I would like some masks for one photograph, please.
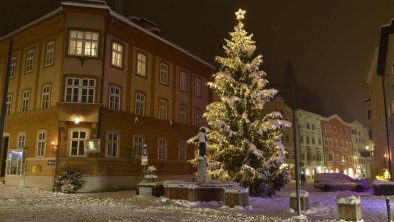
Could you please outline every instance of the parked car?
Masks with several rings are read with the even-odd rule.
[[[323,191],[338,190],[354,190],[358,192],[361,192],[370,188],[370,185],[365,181],[354,179],[344,174],[340,173],[320,173],[315,176],[314,181],[314,187]]]

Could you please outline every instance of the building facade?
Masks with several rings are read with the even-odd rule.
[[[321,123],[323,138],[323,149],[324,149],[326,172],[330,172],[343,173],[352,177],[354,177],[355,173],[354,158],[352,144],[352,129],[349,124],[344,122],[338,115],[333,115],[326,118],[321,119]]]
[[[204,61],[155,34],[144,28],[111,10],[105,3],[77,3],[63,2],[60,8],[6,36],[0,38],[0,72],[2,83],[6,77],[7,49],[12,38],[13,44],[6,107],[5,125],[1,155],[1,172],[6,184],[51,189],[54,175],[58,174],[68,167],[79,168],[89,180],[83,191],[94,191],[133,188],[142,179],[143,169],[141,165],[142,146],[147,143],[148,149],[149,165],[154,165],[158,170],[159,178],[192,180],[193,170],[187,160],[194,157],[194,148],[185,142],[198,131],[198,127],[205,124],[202,115],[212,96],[206,84],[215,68]],[[5,86],[1,85],[1,93]]]
[[[304,172],[307,178],[313,178],[315,174],[323,172],[324,168],[324,159],[322,131],[320,124],[323,116],[303,110],[298,109],[296,113],[297,114],[299,131],[299,138],[300,160],[300,166]]]
[[[353,152],[355,171],[355,178],[371,178],[371,169],[370,165],[372,160],[372,146],[370,146],[368,131],[368,129],[361,125],[358,121],[353,121],[350,125],[352,129],[352,142]]]
[[[374,49],[369,69],[368,71],[367,82],[369,86],[370,98],[367,102],[369,108],[368,113],[370,136],[373,142],[373,151],[374,157],[372,174],[375,176],[378,175],[382,175],[384,169],[394,169],[393,161],[394,127],[394,68],[393,64],[394,58],[394,22],[392,19],[390,23],[381,27],[380,40],[379,44]],[[393,178],[393,172],[391,172],[391,178]]]

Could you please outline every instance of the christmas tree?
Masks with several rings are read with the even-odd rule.
[[[207,111],[204,115],[211,130],[207,133],[208,141],[207,153],[210,159],[208,169],[209,178],[227,181],[235,181],[248,188],[251,196],[271,196],[288,182],[288,168],[283,159],[285,151],[281,141],[283,128],[292,126],[289,122],[283,120],[280,112],[273,112],[266,115],[262,114],[263,106],[272,100],[278,90],[272,89],[267,89],[266,73],[259,68],[262,63],[262,55],[252,58],[256,48],[255,43],[252,39],[253,34],[248,34],[244,29],[244,19],[245,11],[240,9],[236,14],[238,23],[230,34],[231,40],[225,39],[225,57],[215,57],[220,66],[219,71],[213,75],[214,81],[207,84],[221,100],[207,105]]]

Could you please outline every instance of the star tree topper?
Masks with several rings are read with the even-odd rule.
[[[245,10],[240,9],[235,13],[237,20],[243,20],[244,18],[244,16],[246,12]]]

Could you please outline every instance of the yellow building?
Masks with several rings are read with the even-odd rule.
[[[7,100],[3,145],[1,149],[1,172],[6,184],[51,189],[54,175],[59,174],[66,167],[78,167],[89,180],[83,191],[94,191],[133,188],[141,180],[143,168],[141,164],[141,150],[144,143],[148,146],[149,165],[154,165],[158,170],[158,176],[162,179],[174,178],[178,179],[191,180],[193,176],[192,166],[185,161],[193,157],[193,147],[186,144],[186,140],[197,132],[199,125],[205,125],[201,115],[212,98],[206,84],[215,68],[204,61],[155,34],[159,29],[153,28],[147,29],[113,11],[104,3],[79,3],[63,2],[58,9],[5,36],[0,39],[0,73],[3,84],[6,76],[7,52],[11,38],[13,42]],[[146,20],[138,20],[139,23],[155,25]],[[1,93],[4,87],[1,83]]]

